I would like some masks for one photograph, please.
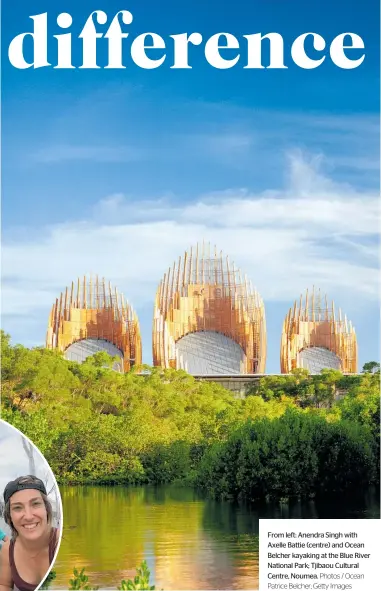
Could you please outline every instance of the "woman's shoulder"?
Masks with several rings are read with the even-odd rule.
[[[2,546],[0,553],[0,590],[9,589],[13,587],[12,580],[10,564],[9,555],[10,540],[7,540]]]
[[[2,543],[2,546],[0,552],[0,566],[3,568],[10,565],[10,561],[9,557],[10,551],[9,553],[10,543],[11,543],[10,539],[8,539]]]
[[[0,555],[1,559],[5,554],[8,558],[9,556],[10,539],[8,537],[7,540],[2,543],[1,552],[0,550]],[[8,559],[9,561],[9,558]]]

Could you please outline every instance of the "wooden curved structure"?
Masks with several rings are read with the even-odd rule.
[[[123,371],[129,371],[132,366],[141,364],[142,360],[141,338],[139,324],[136,314],[130,305],[116,289],[112,289],[111,284],[101,280],[97,276],[93,279],[84,277],[76,283],[72,282],[71,287],[66,289],[53,304],[49,318],[46,342],[47,348],[54,349],[64,352],[72,345],[80,341],[91,339],[106,341],[119,350],[123,359]]]
[[[264,373],[266,360],[266,330],[264,305],[260,296],[247,279],[221,252],[217,255],[216,249],[211,253],[210,245],[197,245],[178,259],[163,277],[157,290],[154,307],[153,336],[153,365],[168,368],[180,368],[179,357],[180,340],[189,335],[199,335],[191,346],[204,348],[195,352],[201,356],[214,346],[216,340],[220,339],[221,351],[232,341],[232,351],[235,343],[242,354],[238,373]]]
[[[299,303],[295,302],[293,307],[289,311],[284,321],[281,340],[281,372],[286,374],[299,367],[303,366],[302,359],[303,355],[310,355],[311,360],[315,350],[318,355],[320,350],[324,359],[324,351],[330,351],[333,355],[327,354],[327,362],[329,357],[334,361],[336,356],[339,369],[344,373],[357,373],[357,340],[355,330],[352,325],[342,313],[340,308],[336,317],[334,302],[328,305],[327,296],[323,297],[320,291],[313,288],[311,293],[306,292],[305,300],[301,295]]]

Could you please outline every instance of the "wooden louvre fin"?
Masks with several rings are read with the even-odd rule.
[[[349,324],[346,316],[342,320],[342,313],[340,307],[338,313],[338,319],[336,318],[334,302],[329,304],[327,296],[322,297],[320,288],[316,294],[315,286],[310,297],[307,290],[304,307],[300,296],[299,307],[296,301],[293,306],[288,312],[284,321],[281,339],[281,349],[280,353],[281,365],[281,373],[285,374],[290,373],[293,368],[300,366],[300,355],[303,350],[314,347],[328,350],[335,354],[339,360],[340,368],[343,373],[357,373],[358,360],[357,355],[357,342],[356,335],[351,323]]]
[[[243,373],[264,373],[266,360],[266,330],[264,305],[262,299],[247,280],[230,260],[209,243],[203,241],[184,253],[173,267],[173,277],[170,283],[166,274],[157,289],[154,306],[153,339],[153,364],[165,368],[174,367],[178,361],[173,357],[177,342],[186,335],[203,331],[210,331],[222,334],[238,344],[243,351],[244,361]],[[253,357],[253,351],[257,352],[255,361]]]
[[[49,317],[46,344],[47,348],[54,348],[64,353],[75,342],[88,339],[94,339],[106,340],[112,344],[123,354],[123,371],[129,371],[133,365],[142,365],[142,353],[140,329],[138,318],[131,305],[124,300],[123,293],[119,296],[116,287],[114,293],[110,281],[107,287],[104,278],[100,281],[98,276],[89,278],[85,276],[82,282],[78,277],[76,294],[73,281],[71,284],[70,295],[67,287],[57,299]]]

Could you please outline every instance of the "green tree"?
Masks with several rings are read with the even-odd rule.
[[[362,371],[364,373],[375,373],[380,372],[380,363],[373,361],[364,363]]]

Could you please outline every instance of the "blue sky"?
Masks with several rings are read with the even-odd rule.
[[[379,358],[378,259],[379,209],[379,17],[376,2],[302,1],[169,2],[86,2],[10,2],[2,11],[3,271],[3,326],[16,341],[29,345],[44,343],[48,314],[55,297],[78,275],[97,272],[116,284],[137,310],[142,327],[144,360],[150,364],[152,309],[156,286],[169,264],[199,239],[214,242],[246,272],[265,300],[268,330],[268,372],[279,372],[280,330],[285,313],[300,293],[315,283],[343,308],[356,327],[359,343],[360,363]],[[110,20],[118,10],[130,9],[135,19],[127,29],[132,37],[148,30],[163,35],[197,31],[205,38],[222,31],[237,35],[277,32],[284,36],[286,70],[244,70],[240,64],[229,70],[217,71],[206,62],[201,45],[190,52],[191,70],[170,70],[170,58],[158,70],[141,70],[129,58],[127,39],[125,70],[17,70],[8,63],[7,48],[13,36],[31,29],[29,16],[49,12],[49,59],[55,61],[55,34],[62,32],[54,22],[59,11],[73,15],[73,63],[79,66],[81,45],[76,38],[90,13],[96,9],[106,10]],[[344,71],[326,60],[317,70],[301,70],[290,61],[290,44],[301,32],[316,31],[329,43],[336,35],[350,30],[364,38],[366,58],[360,68]],[[104,64],[106,42],[99,41],[99,64]]]

